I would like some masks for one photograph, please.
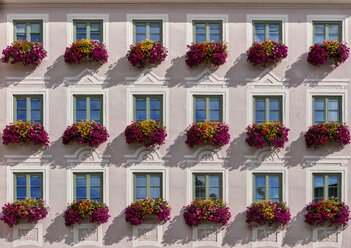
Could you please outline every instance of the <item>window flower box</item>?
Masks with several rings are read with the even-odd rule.
[[[260,124],[255,124],[247,127],[247,137],[245,141],[247,142],[249,146],[253,146],[259,149],[268,146],[275,148],[284,148],[284,144],[288,141],[288,133],[290,129],[285,127],[282,123],[278,122],[264,122]]]
[[[166,136],[167,136],[166,129],[163,125],[158,122],[160,121],[150,120],[143,120],[145,121],[134,122],[126,127],[125,132],[126,144],[141,144],[148,148],[164,144]]]
[[[183,216],[186,224],[191,227],[196,226],[204,222],[206,223],[210,222],[216,224],[227,225],[231,217],[231,214],[228,206],[220,200],[205,200],[197,199],[190,204],[184,207],[184,211]]]
[[[98,146],[108,140],[109,135],[108,132],[106,128],[100,124],[98,124],[93,121],[82,121],[80,122],[75,123],[72,125],[67,127],[62,137],[62,143],[66,145],[67,144],[71,142],[77,141],[79,145],[83,144],[87,144],[89,146],[94,147]]]
[[[4,63],[8,63],[12,64],[21,63],[25,66],[39,66],[43,59],[47,56],[47,52],[44,48],[42,43],[36,42],[31,42],[23,40],[20,40],[12,42],[11,46],[7,46],[2,52],[3,56],[0,60]]]
[[[267,40],[269,41],[259,42],[254,42],[250,48],[246,51],[247,55],[247,61],[251,64],[255,66],[258,65],[266,66],[271,64],[275,64],[279,63],[288,56],[288,47],[281,42],[282,41],[277,42],[272,40]]]
[[[218,67],[224,64],[229,54],[228,49],[228,43],[221,41],[213,42],[215,41],[208,41],[204,42],[193,42],[191,45],[187,45],[188,49],[189,49],[186,54],[186,63],[190,68],[198,66],[202,64],[209,67]]]
[[[28,198],[22,201],[16,201],[12,203],[7,203],[2,207],[2,211],[0,219],[10,227],[18,225],[21,220],[25,220],[29,223],[36,222],[40,220],[45,218],[48,214],[49,208],[43,199],[36,200],[32,198]]]
[[[136,45],[130,45],[130,49],[126,55],[128,60],[134,67],[143,68],[147,66],[154,66],[160,64],[166,59],[167,55],[168,52],[166,48],[164,47],[162,42],[154,41],[146,39],[145,41],[139,41],[141,42],[134,44]]]
[[[167,222],[170,218],[171,208],[168,202],[161,199],[145,199],[141,200],[138,200],[130,205],[124,210],[125,214],[125,221],[129,223],[134,226],[142,224],[145,219],[151,216],[157,217],[158,222]]]
[[[334,143],[339,144],[343,146],[344,145],[350,144],[350,132],[349,127],[345,124],[337,122],[328,122],[326,123],[320,123],[316,125],[311,126],[308,130],[305,135],[305,140],[307,148],[314,147],[315,149],[319,149],[330,143]]]
[[[253,203],[247,208],[246,215],[246,221],[249,225],[254,227],[261,226],[267,226],[282,227],[288,225],[290,221],[291,217],[290,210],[284,202],[273,202],[264,200],[259,202]]]
[[[211,145],[219,147],[223,146],[229,143],[230,137],[228,124],[223,122],[209,121],[205,121],[203,122],[199,122],[195,123],[187,129],[187,140],[184,142],[191,147],[196,146]]]
[[[343,63],[347,60],[349,56],[350,50],[346,43],[337,41],[333,41],[325,41],[322,43],[317,43],[311,46],[308,55],[307,60],[310,64],[318,66],[325,64],[328,62],[332,62],[335,67],[336,67]]]
[[[22,121],[19,121],[12,124],[6,126],[3,132],[2,140],[4,145],[13,144],[28,144],[30,143],[34,145],[40,145],[49,146],[49,139],[48,134],[42,125],[38,124],[30,123]]]
[[[84,220],[88,218],[90,223],[96,223],[101,224],[107,222],[110,216],[109,213],[109,209],[107,205],[103,203],[97,201],[89,200],[78,200],[80,201],[75,201],[67,206],[67,208],[64,213],[65,223],[67,227],[71,226],[75,224],[81,224]]]
[[[306,208],[307,212],[305,216],[305,222],[312,226],[318,226],[329,225],[330,227],[335,226],[333,227],[341,228],[345,227],[350,219],[350,213],[349,206],[342,202],[337,201],[334,199],[324,199],[321,201],[312,201]]]
[[[64,56],[64,60],[66,63],[73,64],[80,64],[84,62],[95,62],[101,65],[107,62],[108,60],[108,53],[106,49],[106,47],[104,43],[97,40],[92,40],[82,39],[80,40],[79,40],[74,43],[72,43],[70,47],[66,47],[66,50]]]

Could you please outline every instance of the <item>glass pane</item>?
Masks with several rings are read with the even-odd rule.
[[[41,178],[38,174],[38,177],[37,175],[33,175],[31,176],[30,177],[30,185],[33,186],[41,186]]]
[[[78,33],[77,32],[76,37],[77,40],[86,39],[87,38],[86,33]]]
[[[86,99],[84,98],[76,98],[76,108],[82,109],[86,109]]]
[[[337,110],[338,112],[339,108],[339,99],[329,99],[328,102],[328,110]]]
[[[195,121],[204,121],[206,118],[206,111],[204,110],[196,110],[195,117]]]
[[[41,107],[41,99],[39,98],[31,98],[30,103],[31,101],[31,106],[32,110],[33,108],[40,109]]]
[[[329,36],[329,40],[339,40],[340,37],[339,32],[340,29],[338,28],[340,27],[339,24],[329,24],[328,26]]]
[[[160,34],[160,30],[161,24],[159,23],[150,23],[149,28],[150,26],[150,33],[159,34]]]
[[[41,37],[40,33],[32,33],[30,36],[31,41],[34,42],[34,41],[37,42],[41,42]]]
[[[265,188],[263,187],[256,187],[255,192],[255,200],[257,201],[264,200],[265,198]]]
[[[146,33],[146,24],[144,23],[138,23],[134,25],[136,26],[135,27],[136,33]]]
[[[278,111],[270,111],[269,116],[269,121],[281,121],[280,118],[280,112]]]
[[[91,34],[90,32],[90,39],[92,40],[96,40],[101,41],[101,34],[96,32],[92,32]]]
[[[86,31],[86,23],[76,23],[76,32],[79,33],[85,33]]]
[[[150,186],[152,187],[156,187],[154,186],[160,187],[161,185],[161,176],[159,175],[150,175]]]
[[[269,176],[269,187],[279,187],[280,185],[280,180],[279,176]]]
[[[336,198],[337,201],[338,195],[338,188],[336,187],[332,187],[328,189],[328,198]]]
[[[340,121],[339,114],[339,112],[337,111],[328,111],[328,121]]]
[[[160,121],[160,111],[158,110],[150,110],[150,119],[152,120],[156,120]]]
[[[222,40],[220,36],[221,24],[217,23],[218,24],[209,24],[210,34],[210,40],[213,41],[217,41]]]
[[[77,187],[76,190],[76,198],[85,199],[86,199],[86,187]]]
[[[30,27],[31,33],[41,33],[41,24],[37,23],[32,23],[34,24],[30,24]]]
[[[92,175],[91,177],[90,175],[90,185],[93,186],[99,186],[100,188],[101,182],[101,176],[96,175]]]
[[[136,37],[136,43],[138,43],[145,40],[146,39],[146,35],[144,34],[138,34],[137,32]]]
[[[26,34],[17,34],[16,36],[16,40],[26,40]]]
[[[324,197],[324,176],[314,176],[314,198],[317,198]]]
[[[136,190],[136,200],[142,199],[147,197],[146,192],[146,187],[137,187]]]
[[[150,98],[150,109],[160,109],[160,104],[161,106],[160,100],[159,98]]]
[[[17,110],[17,120],[21,120],[26,121],[27,120],[26,115],[26,110]]]
[[[39,122],[40,124],[41,116],[41,111],[39,110],[31,110],[31,121],[34,121],[35,123]]]
[[[220,118],[220,111],[216,110],[210,110],[210,114],[209,118],[212,122],[212,120],[217,121],[221,121]]]
[[[279,36],[280,30],[280,25],[278,24],[269,24],[269,40],[273,40],[278,41],[280,40],[280,34]]]
[[[101,114],[100,110],[91,110],[90,113],[90,119],[96,121],[94,122],[100,123],[101,121]]]
[[[150,40],[155,41],[161,41],[161,39],[160,34],[158,34],[150,33]]]
[[[153,199],[157,198],[161,198],[161,192],[160,188],[156,188],[152,187],[151,189],[150,187],[150,198],[154,198]]]
[[[206,24],[198,23],[196,24],[195,25],[195,41],[200,42],[205,42],[206,40]]]
[[[195,101],[195,108],[198,109],[205,109],[206,107],[206,99],[204,98],[196,98]]]
[[[24,23],[20,23],[16,24],[16,33],[26,33],[26,24]]]
[[[139,109],[146,109],[146,100],[145,98],[139,99],[141,98],[137,98],[136,101],[136,108]]]
[[[255,102],[255,106],[256,110],[265,110],[265,99],[256,99]]]
[[[101,100],[99,99],[95,99],[91,98],[90,101],[90,108],[93,109],[100,109],[101,107]]]
[[[205,187],[206,183],[206,176],[202,175],[204,176],[200,175],[196,175],[195,178],[195,186],[198,186]]]
[[[265,121],[265,112],[263,111],[257,111],[256,109],[255,116],[256,123],[260,123],[264,121]]]
[[[314,27],[315,34],[313,35],[315,35],[314,40],[315,43],[320,43],[324,41],[325,39],[325,25],[323,24],[315,24]]]
[[[269,191],[269,199],[273,200],[271,201],[275,201],[279,200],[279,194],[280,196],[279,191],[281,189],[277,188],[270,188]]]
[[[76,178],[76,185],[77,187],[82,186],[86,186],[86,176],[82,175],[77,175]]]
[[[315,99],[315,110],[323,110],[324,112],[325,108],[325,100],[323,99]]]
[[[26,175],[17,175],[16,178],[16,185],[19,186],[26,186]]]
[[[265,24],[260,24],[256,23],[255,25],[254,23],[255,29],[255,41],[257,42],[261,42],[265,41]]]
[[[328,186],[333,186],[337,187],[338,185],[338,176],[334,175],[336,176],[328,176]]]
[[[100,23],[90,23],[90,31],[93,32],[100,32],[100,26],[101,28]]]
[[[218,188],[210,188],[209,191],[209,198],[214,199],[219,199],[220,197],[220,189]]]
[[[39,187],[31,187],[30,192],[30,196],[31,198],[35,198],[37,199],[41,198],[41,188]]]
[[[136,110],[136,121],[140,121],[148,119],[146,117],[146,110]]]
[[[21,108],[22,109],[26,109],[26,99],[24,98],[17,98],[17,102],[16,100],[17,105],[17,109]]]
[[[270,111],[271,110],[280,110],[280,100],[278,99],[270,99],[269,104]]]
[[[221,108],[220,104],[221,106],[220,102],[221,103],[220,99],[216,98],[218,99],[214,98],[211,98],[210,101],[210,109],[219,109]]]
[[[76,120],[77,122],[80,121],[88,119],[86,117],[86,110],[77,110],[76,113]]]
[[[19,198],[25,198],[27,196],[26,193],[26,187],[17,187],[16,192],[17,193],[16,197]]]
[[[100,187],[92,187],[90,190],[90,198],[100,198],[101,194],[101,190]]]
[[[213,175],[209,177],[209,186],[212,187],[220,187],[220,176],[218,175]]]
[[[255,186],[258,187],[265,187],[265,176],[257,176],[256,174],[255,179]]]
[[[206,34],[200,34],[196,33],[195,41],[198,42],[205,42],[206,40]]]
[[[146,176],[144,175],[137,175],[136,178],[136,184],[137,188],[139,186],[146,186]]]
[[[205,187],[196,187],[195,190],[195,198],[205,199],[206,198],[205,193]]]

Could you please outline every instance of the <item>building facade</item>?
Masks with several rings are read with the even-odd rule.
[[[328,65],[318,67],[307,63],[308,48],[315,43],[329,39],[350,42],[350,4],[346,1],[302,1],[290,0],[285,2],[221,0],[216,3],[209,1],[128,1],[112,0],[68,1],[4,0],[0,5],[0,46],[2,50],[16,39],[41,40],[48,55],[37,68],[0,63],[0,123],[2,128],[20,118],[42,123],[49,134],[50,145],[46,148],[29,145],[1,145],[0,188],[0,204],[4,204],[36,194],[45,199],[50,208],[48,217],[34,224],[22,223],[12,228],[0,222],[0,247],[136,247],[292,247],[296,248],[325,247],[339,247],[346,248],[351,246],[351,228],[338,231],[328,227],[313,228],[304,222],[306,204],[317,198],[334,196],[348,205],[350,196],[349,187],[351,146],[328,145],[321,149],[306,148],[304,135],[310,126],[318,122],[335,121],[348,123],[350,112],[348,106],[350,71],[350,60],[335,68]],[[232,216],[228,225],[222,228],[208,223],[191,228],[184,223],[183,208],[198,197],[210,198],[215,195],[229,205]],[[251,228],[246,223],[245,210],[253,202],[263,199],[285,201],[291,210],[291,224],[279,231],[269,227]],[[125,222],[124,210],[135,198],[159,196],[168,201],[172,208],[171,219],[162,225],[147,221],[137,227]],[[185,143],[187,126],[201,119],[224,121],[229,124],[231,138],[229,144],[217,149],[210,146],[190,148]],[[272,119],[280,121],[290,129],[289,140],[283,149],[256,149],[245,142],[247,125]],[[193,41],[213,40],[228,41],[229,56],[225,64],[216,69],[201,66],[190,68],[184,63],[188,45]],[[109,206],[111,216],[108,222],[99,226],[89,222],[66,228],[63,214],[69,202],[87,198],[102,201]],[[154,149],[146,149],[142,146],[126,144],[124,130],[133,120],[158,119],[166,126],[168,135],[164,144]],[[81,119],[88,119],[103,123],[110,135],[109,140],[96,148],[75,144],[62,145],[62,136],[67,126]],[[109,61],[102,65],[87,63],[75,65],[64,63],[65,48],[80,38],[97,39],[105,43],[109,54]],[[134,68],[126,58],[130,45],[146,38],[162,41],[168,52],[166,60],[156,67]],[[246,60],[246,52],[254,41],[269,40],[281,40],[288,48],[288,57],[275,66],[252,66]],[[201,184],[204,188],[195,190]]]

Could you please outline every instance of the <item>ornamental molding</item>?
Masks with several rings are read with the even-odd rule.
[[[349,84],[350,79],[305,79],[304,82],[305,85],[310,88],[318,88],[325,89],[332,88],[333,90],[338,89],[347,89]]]
[[[95,72],[87,68],[74,77],[66,77],[65,76],[64,81],[67,86],[80,86],[78,85],[86,86],[90,86],[88,85],[95,86],[100,86],[104,84],[107,84],[110,79],[109,77],[102,77],[98,76]]]
[[[287,87],[290,80],[286,78],[282,78],[278,77],[275,73],[274,74],[271,68],[268,68],[263,71],[255,78],[246,78],[246,82],[250,83],[249,88],[254,89],[258,89],[256,88],[263,89],[282,89]]]
[[[199,74],[195,77],[185,77],[185,79],[184,79],[187,85],[192,85],[211,86],[218,86],[227,87],[229,84],[229,78],[225,77],[227,78],[217,76],[216,74],[207,68],[204,70]]]
[[[170,78],[166,77],[163,77],[159,76],[154,72],[150,69],[147,68],[145,69],[135,77],[126,77],[125,80],[127,84],[132,85],[152,86],[156,85],[167,86],[169,82]]]
[[[88,147],[81,147],[72,155],[64,155],[65,158],[70,166],[74,166],[80,163],[89,164],[97,164],[103,166],[107,165],[108,164],[111,157],[111,155],[102,155],[98,153],[95,149]]]
[[[253,242],[252,246],[253,248],[262,247],[278,247],[283,247],[282,243],[283,239],[282,231],[283,230],[272,227],[264,226],[260,226],[258,227],[254,227],[252,230],[252,238]]]
[[[205,165],[226,165],[230,157],[226,157],[220,154],[218,150],[213,150],[213,148],[209,146],[205,146],[198,149],[191,155],[184,155],[184,157],[189,166],[193,166],[198,164]]]
[[[307,166],[311,166],[319,164],[333,165],[332,164],[340,166],[347,166],[351,158],[351,156],[328,156],[324,157],[320,156],[304,156],[304,161]]]
[[[281,154],[279,149],[274,149],[272,150],[268,148],[263,148],[265,149],[257,149],[255,153],[252,155],[245,155],[246,160],[247,159],[246,163],[247,165],[251,165],[253,166],[258,164],[271,165],[277,164],[286,165],[288,164],[288,160],[292,157],[288,156],[285,156]]]
[[[168,159],[172,156],[168,155],[163,156],[160,152],[159,150],[153,150],[144,148],[146,147],[141,147],[133,154],[128,154],[124,156],[127,160],[127,164],[133,166],[131,165],[141,164],[139,163],[146,164],[163,165],[169,161]]]
[[[8,86],[12,87],[19,86],[44,86],[48,85],[50,81],[50,77],[46,76],[44,77],[6,77],[5,80]]]
[[[34,154],[36,155],[4,155],[6,162],[7,165],[25,164],[45,164],[49,163],[51,158],[52,158],[52,155]]]

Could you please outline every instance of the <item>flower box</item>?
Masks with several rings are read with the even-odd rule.
[[[27,144],[31,143],[34,145],[40,145],[49,146],[49,139],[48,134],[44,128],[41,124],[37,124],[20,121],[11,124],[6,126],[3,132],[2,140],[4,145],[13,144]]]
[[[203,122],[199,122],[195,123],[187,129],[187,140],[184,142],[191,147],[196,146],[211,145],[219,147],[223,146],[229,143],[230,137],[228,124],[223,122],[209,121],[205,121]]]
[[[164,144],[166,136],[167,136],[166,129],[163,125],[158,122],[160,121],[150,120],[143,120],[145,121],[134,122],[126,127],[125,132],[126,144],[142,144],[147,148],[157,146],[155,145],[160,145]]]
[[[47,207],[45,201],[41,199],[37,200],[32,198],[28,198],[22,201],[16,201],[12,203],[7,203],[2,207],[2,211],[0,219],[10,227],[13,227],[14,225],[18,225],[21,220],[25,220],[29,223],[36,222],[39,220],[43,219],[48,215],[49,207]]]
[[[290,129],[285,127],[282,123],[278,122],[265,122],[260,124],[256,124],[256,123],[251,126],[247,127],[247,137],[245,141],[247,142],[249,146],[253,146],[257,148],[257,149],[262,148],[269,146],[275,148],[284,148],[284,144],[288,141],[288,133]]]
[[[72,125],[67,127],[62,137],[62,143],[66,145],[67,144],[71,142],[77,141],[79,145],[83,144],[87,144],[89,146],[94,147],[98,146],[108,140],[109,135],[108,132],[106,128],[100,124],[98,124],[93,121],[82,121],[80,122],[75,123]]]
[[[202,223],[207,222],[223,225],[227,225],[231,217],[231,214],[228,206],[220,200],[205,200],[197,199],[188,206],[184,207],[184,211],[183,215],[185,222],[188,226],[197,226]]]
[[[143,68],[147,66],[152,66],[160,64],[164,61],[167,56],[167,50],[163,45],[163,43],[146,39],[145,41],[139,41],[141,42],[134,44],[136,45],[130,45],[130,49],[126,55],[128,60],[134,67]]]
[[[325,64],[328,62],[332,62],[334,65],[336,67],[343,63],[348,59],[350,51],[350,48],[344,42],[340,42],[335,40],[336,41],[325,41],[322,43],[317,43],[311,46],[309,49],[307,60],[310,64],[318,66]]]
[[[264,200],[259,202],[253,203],[247,208],[246,215],[246,222],[251,226],[271,226],[280,227],[288,225],[290,221],[291,217],[290,210],[284,202],[273,202]]]
[[[157,217],[158,222],[165,222],[170,220],[170,216],[171,208],[168,203],[168,202],[161,199],[155,199],[157,200],[149,199],[145,199],[139,200],[129,205],[124,211],[125,215],[125,221],[130,223],[132,225],[138,225],[142,224],[144,220],[151,216]]]
[[[345,124],[337,122],[328,122],[326,123],[320,123],[316,125],[311,126],[308,130],[305,135],[305,140],[307,148],[314,147],[315,149],[319,149],[329,143],[334,143],[342,145],[350,144],[350,132],[349,127]]]
[[[250,48],[246,51],[247,55],[247,61],[251,64],[255,66],[258,65],[266,66],[270,64],[275,64],[279,63],[288,56],[288,47],[281,42],[282,41],[277,42],[272,40],[267,40],[269,41],[259,42],[254,42]]]
[[[350,219],[350,213],[349,206],[342,202],[339,202],[334,199],[324,199],[321,201],[312,201],[306,208],[307,212],[305,216],[305,222],[313,226],[320,226],[327,225],[336,227],[340,228],[345,227]]]
[[[23,40],[20,40],[12,42],[11,46],[7,46],[2,52],[3,56],[0,60],[4,63],[8,63],[12,64],[21,63],[25,66],[39,66],[43,59],[47,56],[47,52],[44,48],[42,43],[36,42],[31,42]]]
[[[97,201],[87,200],[78,200],[80,201],[75,201],[67,206],[67,208],[64,213],[65,225],[69,227],[75,224],[81,224],[84,220],[88,218],[90,223],[96,223],[101,224],[107,222],[110,216],[109,213],[109,208],[103,203]]]
[[[84,62],[95,62],[101,65],[107,62],[108,60],[108,53],[106,49],[106,47],[104,43],[97,40],[93,40],[81,39],[70,45],[72,46],[66,48],[64,56],[64,60],[66,63],[73,64],[80,64]]]
[[[228,43],[221,41],[213,42],[215,41],[207,41],[205,42],[195,42],[190,45],[187,45],[188,49],[189,49],[186,54],[186,64],[191,68],[195,66],[198,66],[202,64],[209,67],[218,67],[224,64],[229,54],[228,49]]]

